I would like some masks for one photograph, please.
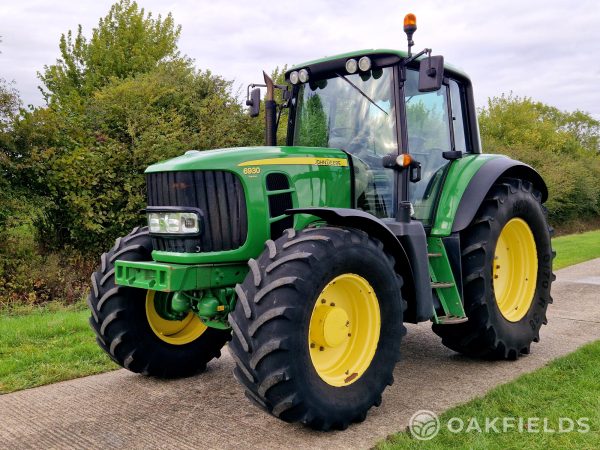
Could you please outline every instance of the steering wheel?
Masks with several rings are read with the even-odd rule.
[[[329,130],[329,133],[330,137],[343,137],[347,136],[352,129],[351,127],[334,127]]]
[[[382,163],[381,162],[383,155],[379,155],[372,151],[369,151],[369,148],[373,148],[374,138],[371,133],[361,133],[352,140],[349,144],[347,150],[351,153],[358,157],[366,163],[372,168],[380,168]]]

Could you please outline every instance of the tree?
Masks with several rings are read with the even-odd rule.
[[[21,103],[19,95],[13,84],[0,77],[0,235],[4,234],[7,222],[20,202],[13,186],[11,173],[12,169],[11,165],[10,152],[13,147],[12,131]]]
[[[123,79],[151,71],[161,62],[181,59],[177,47],[181,27],[175,25],[170,13],[164,20],[160,15],[155,19],[134,1],[122,0],[112,6],[107,16],[100,19],[98,27],[93,29],[89,42],[84,36],[80,25],[75,36],[70,30],[61,36],[59,47],[62,56],[53,65],[45,66],[43,73],[38,74],[44,86],[41,90],[50,105],[69,105],[78,99],[88,97],[96,90],[106,85],[114,78]]]

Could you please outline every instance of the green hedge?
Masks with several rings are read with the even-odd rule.
[[[479,121],[483,146],[485,153],[497,153],[504,154],[527,163],[539,171],[549,187],[549,198],[546,204],[551,222],[558,225],[572,220],[590,218],[600,215],[600,156],[599,151],[600,123],[587,114],[580,112],[567,113],[527,98],[521,98],[510,95],[490,99],[486,108],[480,110]]]

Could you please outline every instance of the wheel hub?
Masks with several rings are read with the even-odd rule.
[[[173,345],[184,345],[192,342],[198,338],[206,331],[207,327],[200,320],[198,316],[191,311],[180,320],[168,320],[160,316],[155,305],[165,301],[163,297],[165,293],[149,290],[146,296],[145,307],[148,324],[156,336],[163,341]]]
[[[317,346],[325,348],[336,348],[348,339],[348,332],[350,325],[349,317],[345,310],[334,305],[322,305],[317,307],[312,315],[315,322],[315,326],[311,328],[311,339]]]

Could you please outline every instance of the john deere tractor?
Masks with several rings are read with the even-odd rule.
[[[362,50],[295,65],[285,75],[286,85],[277,85],[265,74],[265,85],[254,85],[247,100],[252,116],[264,105],[266,146],[194,151],[147,168],[147,225],[117,240],[93,275],[89,305],[98,343],[115,362],[133,372],[159,377],[181,377],[198,373],[227,346],[235,364],[234,374],[253,403],[286,422],[298,421],[320,430],[341,429],[365,419],[368,409],[381,403],[383,390],[391,384],[405,329],[404,323],[431,321],[444,346],[469,356],[490,359],[516,359],[537,342],[551,297],[553,255],[544,205],[548,192],[542,177],[531,167],[502,155],[482,154],[471,82],[466,75],[426,49],[413,55],[414,15],[406,15],[404,28],[408,36],[408,51]],[[276,145],[277,125],[283,108],[288,108],[286,145]]]

